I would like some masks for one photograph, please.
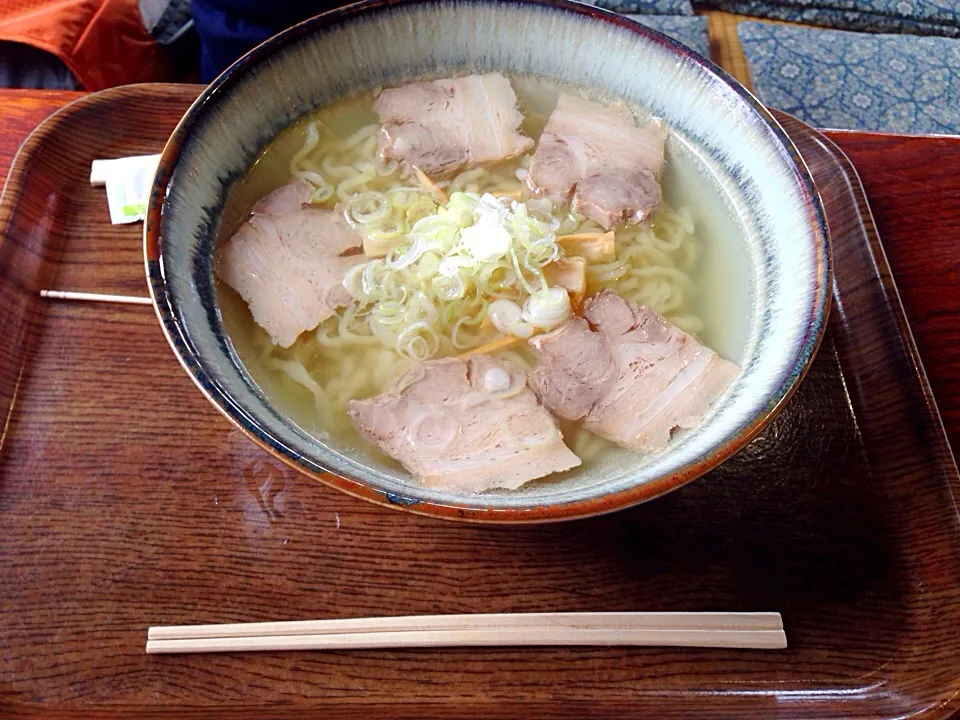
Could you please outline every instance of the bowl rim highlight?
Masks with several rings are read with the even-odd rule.
[[[318,472],[303,462],[301,455],[267,432],[255,418],[206,377],[199,356],[192,350],[174,308],[164,277],[161,229],[161,217],[166,194],[184,142],[210,104],[238,81],[243,72],[277,51],[310,35],[313,31],[397,6],[428,5],[432,0],[368,0],[332,10],[302,22],[270,38],[236,61],[204,90],[186,112],[163,149],[144,224],[144,257],[147,283],[162,330],[181,365],[210,402],[251,440],[287,465],[331,487],[377,504],[426,516],[477,523],[504,524],[548,522],[584,518],[627,508],[673,491],[722,464],[749,443],[776,416],[797,389],[822,341],[831,305],[832,264],[828,230],[822,204],[804,160],[774,117],[750,92],[720,68],[678,42],[624,16],[597,7],[564,0],[483,0],[479,2],[504,6],[539,6],[583,16],[585,22],[605,22],[624,28],[680,56],[718,78],[737,93],[771,131],[789,157],[804,193],[810,224],[816,232],[815,288],[804,338],[790,364],[793,372],[770,396],[766,406],[756,414],[751,423],[733,435],[711,453],[667,475],[621,491],[563,503],[522,508],[462,506],[384,492],[361,481],[330,472]]]

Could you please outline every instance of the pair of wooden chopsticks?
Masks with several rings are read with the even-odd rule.
[[[446,615],[184,626],[150,627],[146,653],[181,653],[397,648],[492,646],[637,646],[781,649],[787,646],[780,613],[681,613],[618,612],[606,613],[559,613]]]

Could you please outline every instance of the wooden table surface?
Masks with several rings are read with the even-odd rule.
[[[860,172],[899,291],[952,444],[960,443],[960,138],[909,137],[836,131],[828,135],[845,151]],[[33,128],[52,113],[82,94],[78,93],[0,90],[0,182],[4,181],[17,148]]]

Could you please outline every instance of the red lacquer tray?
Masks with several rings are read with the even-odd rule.
[[[497,528],[458,525],[396,512],[361,502],[298,475],[255,447],[216,412],[193,386],[167,346],[151,308],[41,300],[40,288],[146,295],[138,226],[110,226],[103,190],[88,187],[89,163],[96,158],[157,152],[197,89],[177,86],[134,86],[86,96],[49,119],[28,139],[13,166],[0,205],[0,405],[5,421],[0,451],[0,717],[141,718],[391,717],[688,718],[949,717],[960,685],[960,528],[953,496],[960,483],[856,174],[831,142],[788,116],[782,120],[808,161],[826,205],[836,260],[835,304],[827,338],[806,380],[777,421],[729,464],[665,498],[602,518],[547,526]],[[149,657],[142,652],[148,625],[426,613],[548,610],[780,610],[791,646],[783,652],[615,648],[423,650]]]

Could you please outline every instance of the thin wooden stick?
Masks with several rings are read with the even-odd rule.
[[[52,299],[75,301],[105,302],[109,303],[126,304],[151,305],[153,301],[148,297],[118,295],[94,293],[52,290],[43,289],[40,292],[41,297]]]
[[[628,613],[545,613],[418,616],[212,625],[155,627],[148,629],[147,653],[212,652],[302,649],[555,645],[633,645],[774,648],[787,647],[779,613]]]
[[[636,628],[671,629],[778,630],[783,628],[781,615],[775,612],[738,613],[733,612],[555,612],[545,613],[461,614],[375,617],[317,620],[172,626],[156,626],[148,629],[148,638],[154,640],[254,636],[268,635],[273,636],[311,634],[361,633],[374,632],[520,628],[539,625],[560,627],[593,628],[627,627]]]
[[[781,649],[786,648],[786,638],[783,630],[718,630],[588,629],[561,627],[537,627],[528,629],[413,631],[364,633],[208,638],[173,640],[148,640],[145,651],[149,654],[313,650],[396,648],[422,648],[492,646],[508,647],[531,646],[631,646]]]

